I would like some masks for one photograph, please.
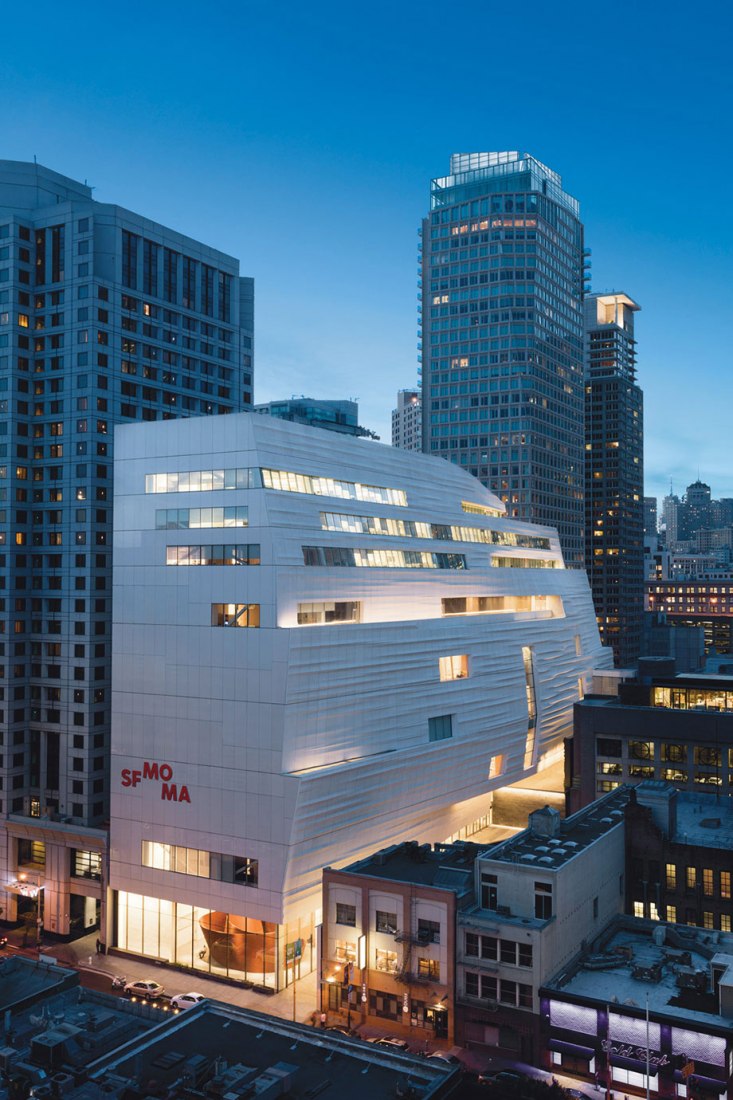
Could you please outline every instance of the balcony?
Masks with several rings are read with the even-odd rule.
[[[427,946],[434,941],[433,933],[428,930],[413,932],[409,930],[398,930],[394,935],[395,942],[400,943],[407,943],[418,946]]]

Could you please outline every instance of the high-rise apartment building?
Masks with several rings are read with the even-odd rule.
[[[657,506],[657,498],[653,496],[645,496],[643,499],[643,532],[645,537],[656,539],[658,529]]]
[[[14,919],[23,881],[43,888],[45,925],[59,934],[96,922],[106,833],[100,827],[108,817],[110,698],[113,457],[114,428],[117,423],[219,414],[247,408],[252,398],[253,281],[240,278],[237,260],[118,206],[94,201],[91,188],[36,164],[2,161],[0,165],[0,382],[3,416],[0,426],[1,560],[0,727],[3,743],[0,802],[0,867],[9,888],[3,916]]]
[[[641,308],[623,292],[587,295],[584,305],[585,323],[585,429],[586,565],[602,641],[613,648],[616,667],[634,664],[640,652],[644,603],[643,394],[636,382],[636,345],[634,337],[634,314]]]
[[[392,412],[392,446],[407,450],[422,451],[422,404],[419,390],[400,390],[397,395],[397,406]]]
[[[422,324],[423,450],[456,463],[472,473],[501,498],[510,516],[557,527],[568,567],[584,567],[583,443],[583,232],[577,200],[563,190],[561,177],[529,154],[514,151],[453,154],[448,175],[431,182],[430,211],[422,225]]]

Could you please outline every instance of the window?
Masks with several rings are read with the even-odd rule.
[[[498,907],[498,880],[497,875],[492,873],[481,872],[481,908],[496,911]]]
[[[731,899],[731,872],[727,871],[720,871],[720,896],[724,899]]]
[[[707,746],[695,746],[694,751],[694,764],[699,765],[713,767],[720,767],[722,758],[721,749]]]
[[[388,973],[395,973],[398,969],[398,959],[397,952],[377,948],[375,951],[375,966],[377,970]]]
[[[667,890],[676,890],[677,886],[677,869],[675,864],[668,864],[666,866],[666,886]]]
[[[78,850],[73,849],[71,853],[72,867],[72,875],[76,877],[83,877],[97,880],[101,879],[101,853],[93,851]]]
[[[439,658],[439,674],[441,682],[451,681],[468,677],[468,655],[460,655],[458,656],[448,656]]]
[[[697,883],[696,867],[686,867],[686,890],[695,890]]]
[[[492,976],[466,971],[465,974],[465,996],[497,1001],[497,979]]]
[[[18,839],[17,862],[19,867],[27,865],[45,866],[46,860],[45,843],[40,841],[34,841],[23,839]]]
[[[662,762],[675,763],[686,763],[687,759],[687,746],[683,744],[671,743],[661,743],[660,752]]]
[[[436,944],[440,944],[440,923],[433,921],[420,918],[418,921],[418,937],[421,943],[426,944],[431,943]]]
[[[453,715],[445,715],[441,716],[428,718],[428,725],[429,741],[434,742],[452,738],[453,735],[452,722]]]
[[[256,628],[260,626],[260,604],[211,604],[211,625],[219,627],[251,627]]]
[[[703,892],[704,896],[709,897],[714,896],[714,877],[713,870],[705,867],[702,872]]]
[[[397,933],[397,914],[384,911],[377,910],[375,926],[377,932],[393,935]]]
[[[497,937],[492,936],[480,935],[472,933],[466,933],[465,948],[465,952],[467,956],[474,957],[496,961],[498,960],[498,949],[499,941]]]
[[[353,601],[319,601],[321,602],[303,603],[298,604],[297,621],[299,625],[310,625],[340,623],[354,623],[360,621],[360,613],[361,603]]]
[[[356,927],[356,906],[350,904],[336,903],[336,923],[353,927]]]
[[[178,530],[239,527],[246,527],[248,523],[248,506],[232,506],[195,509],[156,509],[156,529]]]
[[[260,564],[260,544],[203,544],[201,545],[179,545],[166,547],[166,566],[251,566]]]
[[[178,845],[149,841],[142,841],[142,866],[204,878],[214,881],[256,887],[258,883],[258,860],[249,858],[205,851]]]
[[[676,923],[677,919],[677,907],[673,905],[667,905],[666,910],[666,921],[669,923]]]
[[[534,886],[535,894],[535,918],[545,920],[552,917],[552,885],[540,882],[535,882]]]
[[[654,746],[653,742],[634,741],[630,741],[628,747],[629,757],[636,759],[649,760],[654,760]]]
[[[436,981],[440,979],[440,963],[436,960],[425,958],[418,958],[418,975],[421,977],[431,979]]]
[[[726,932],[731,932],[731,916],[726,914],[721,914],[720,919],[720,930]]]

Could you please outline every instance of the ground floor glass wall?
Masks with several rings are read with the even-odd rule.
[[[277,990],[311,971],[315,962],[313,928],[310,922],[301,922],[294,928],[166,900],[119,891],[117,895],[115,944],[118,948],[197,971],[252,985],[263,985]]]

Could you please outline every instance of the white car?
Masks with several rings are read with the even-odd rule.
[[[190,993],[180,994],[172,997],[170,1002],[172,1007],[179,1010],[184,1010],[193,1007],[206,999],[205,996],[197,992],[188,992]]]
[[[150,1000],[154,1000],[162,996],[165,991],[163,986],[152,980],[140,980],[127,983],[124,987],[124,993],[130,996],[135,996]]]

